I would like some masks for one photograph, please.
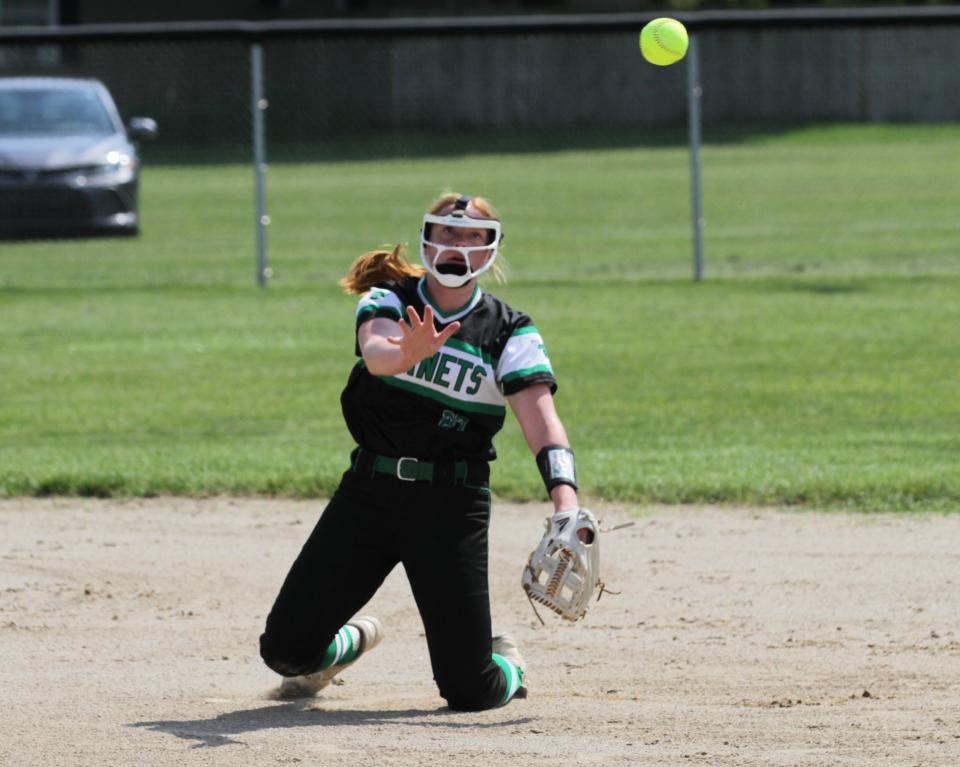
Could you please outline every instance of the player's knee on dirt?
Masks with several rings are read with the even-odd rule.
[[[306,675],[316,671],[321,667],[326,644],[318,653],[317,646],[305,646],[301,643],[293,643],[288,640],[278,639],[267,633],[263,633],[260,638],[260,651],[261,657],[266,665],[275,672],[286,677]]]
[[[458,692],[444,697],[450,709],[456,711],[472,712],[485,710],[501,706],[499,695],[493,696],[488,695],[480,696],[473,694],[463,694]]]
[[[460,679],[450,680],[445,683],[438,682],[440,694],[447,702],[450,709],[460,711],[479,711],[497,707],[502,704],[503,692],[503,684],[501,675],[498,670],[486,678],[480,677],[473,679]]]

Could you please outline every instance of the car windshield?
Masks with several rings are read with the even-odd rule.
[[[107,110],[96,91],[83,89],[17,89],[0,92],[0,136],[56,136],[79,135],[109,135],[115,130]]]

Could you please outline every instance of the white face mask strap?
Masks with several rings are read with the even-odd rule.
[[[466,207],[472,198],[463,196],[456,201],[454,211],[444,216],[425,214],[421,234],[421,244],[420,249],[421,261],[430,273],[445,287],[461,287],[471,280],[476,278],[491,268],[498,254],[499,243],[502,237],[499,219],[475,219],[465,214]],[[438,244],[428,240],[426,232],[433,226],[438,224],[456,227],[488,229],[492,234],[492,240],[488,245],[471,247]],[[439,272],[435,263],[443,251],[454,251],[461,255],[465,264],[465,275]],[[486,251],[491,254],[482,267],[473,270],[470,260],[470,254],[477,251]],[[432,258],[428,257],[426,250],[428,245],[437,251]]]
[[[421,237],[421,260],[426,268],[434,275],[440,283],[447,287],[459,287],[478,277],[491,268],[497,256],[498,249],[496,243],[484,246],[468,247],[436,244]],[[465,274],[442,273],[437,268],[436,262],[442,253],[449,251],[454,251],[462,257],[465,268]],[[470,259],[470,254],[477,251],[489,252],[490,256],[480,268],[473,269]],[[436,252],[432,258],[427,255],[426,246],[433,247]]]
[[[433,245],[436,252],[428,265],[425,251],[425,245],[427,241],[423,240],[421,244],[421,249],[423,260],[431,274],[443,285],[447,287],[460,287],[468,282],[473,276],[471,272],[469,258],[456,246],[445,248],[445,250],[455,250],[460,251],[464,258],[466,266],[466,272],[462,275],[447,273],[443,273],[438,270],[436,263],[441,254],[441,249]]]

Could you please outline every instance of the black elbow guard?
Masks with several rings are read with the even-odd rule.
[[[570,448],[559,445],[546,445],[536,455],[536,461],[548,493],[555,487],[562,484],[567,484],[578,490],[574,454]]]

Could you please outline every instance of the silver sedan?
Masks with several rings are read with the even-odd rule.
[[[132,118],[125,127],[108,89],[98,80],[39,78],[0,78],[0,233],[6,236],[90,233],[114,233],[134,235],[139,232],[138,196],[139,164],[136,142],[156,136],[157,126],[151,118]]]

